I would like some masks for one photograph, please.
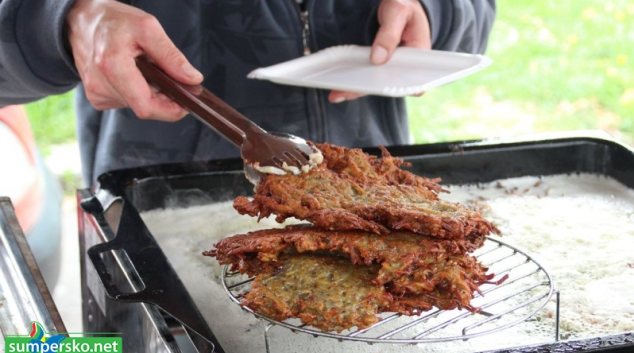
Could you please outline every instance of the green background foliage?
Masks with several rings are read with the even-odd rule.
[[[606,1],[590,0],[550,0],[546,1],[498,0],[498,15],[489,43],[487,55],[494,60],[493,65],[470,77],[433,90],[425,94],[422,99],[408,98],[408,106],[415,140],[419,143],[525,134],[549,131],[600,129],[625,142],[634,143],[634,24],[634,3],[627,0]]]

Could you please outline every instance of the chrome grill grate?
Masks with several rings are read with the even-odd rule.
[[[465,340],[481,336],[508,328],[525,321],[544,307],[552,297],[555,292],[551,277],[541,265],[525,252],[495,238],[488,238],[484,246],[473,254],[484,265],[497,276],[492,283],[508,274],[508,279],[499,285],[485,284],[480,287],[482,294],[476,293],[471,303],[475,307],[483,309],[477,314],[464,310],[440,310],[435,308],[418,316],[406,316],[396,313],[380,313],[382,320],[368,328],[360,330],[348,330],[340,333],[326,332],[303,324],[297,319],[291,319],[280,322],[257,313],[244,306],[244,310],[270,322],[265,333],[268,348],[268,330],[273,326],[278,325],[289,329],[293,332],[300,332],[312,335],[337,339],[370,343],[396,343],[411,344]],[[239,273],[229,271],[229,266],[225,266],[222,277],[223,286],[226,292],[235,303],[240,303],[240,294],[247,292],[253,279]],[[558,310],[557,310],[556,325],[558,330]],[[559,300],[557,295],[557,309]]]

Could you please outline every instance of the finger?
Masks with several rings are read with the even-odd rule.
[[[134,58],[129,56],[111,56],[102,67],[105,76],[111,85],[125,101],[127,105],[132,109],[139,118],[144,119],[151,119],[169,121],[174,121],[179,119],[184,115],[184,111],[182,107],[170,100],[165,101],[158,98],[152,91],[149,85],[138,69]]]
[[[183,113],[181,117],[185,116],[187,113],[186,109],[173,101],[172,99],[165,94],[161,92],[160,91],[159,89],[151,85],[150,86],[153,98],[155,98],[163,102],[171,102],[176,104],[181,108],[183,109]],[[187,86],[188,88],[191,87],[202,87],[198,85],[196,86]]]
[[[123,108],[127,107],[127,104],[115,99],[110,96],[103,95],[92,93],[90,94],[86,91],[86,96],[94,108],[101,111],[111,109]]]
[[[156,97],[157,100],[163,102],[172,106],[174,113],[166,114],[155,115],[150,119],[163,121],[168,122],[175,122],[180,120],[185,117],[188,113],[183,107],[176,103],[166,96],[162,95],[162,97]]]
[[[365,94],[353,92],[340,91],[336,91],[334,90],[329,93],[329,97],[328,98],[331,103],[339,103],[359,98],[360,97],[365,96]]]
[[[143,91],[143,85],[138,89],[139,95],[135,95],[136,90],[132,89],[128,90],[128,84],[134,86],[136,83],[132,80],[127,80],[130,82],[119,85],[120,79],[116,79],[118,74],[111,72],[101,80],[100,90],[87,91],[86,94],[88,99],[96,110],[103,110],[130,107],[134,111],[136,115],[143,119],[152,119],[166,121],[176,121],[187,114],[182,107],[160,92],[156,88],[149,86],[146,82],[142,82],[148,87],[150,93],[149,102],[144,104]],[[143,105],[148,105],[149,109],[144,109]],[[120,74],[126,77],[126,74]]]
[[[174,106],[175,111],[181,110],[181,113],[174,114],[168,117],[164,117],[160,120],[167,121],[176,121],[184,117],[188,113],[185,108],[184,108],[177,103],[173,101],[170,97],[161,92],[155,87],[150,85],[150,87],[152,94],[152,99],[158,99],[159,101],[167,103]]]
[[[401,45],[404,46],[425,49],[431,49],[431,31],[428,18],[420,3],[417,1],[411,18],[407,23],[401,37]]]
[[[127,107],[126,101],[110,84],[106,78],[94,69],[91,74],[84,76],[83,80],[86,97],[96,110],[102,110]]]
[[[388,61],[394,50],[401,42],[402,34],[407,24],[410,13],[410,7],[402,2],[398,1],[387,1],[382,3],[379,9],[378,18],[380,26],[372,46],[371,53],[371,60],[373,64],[378,65],[382,64]]]
[[[164,106],[170,107],[164,110],[154,109],[147,118],[148,119],[164,121],[169,122],[174,122],[179,120],[186,116],[188,112],[181,106],[165,95],[160,93],[151,96],[150,103],[153,107]]]
[[[156,18],[148,16],[144,24],[146,30],[139,44],[144,51],[169,75],[180,82],[191,85],[201,84],[203,76],[187,59],[184,55],[174,44],[169,38]]]
[[[171,99],[163,93],[160,92],[159,89],[151,85],[150,84],[150,89],[153,97],[154,97],[162,101],[171,101]]]
[[[420,97],[424,95],[425,93],[424,91],[422,92],[410,95],[412,97]]]

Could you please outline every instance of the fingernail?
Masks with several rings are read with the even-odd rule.
[[[341,103],[347,100],[346,99],[346,98],[342,96],[339,96],[335,98],[330,102],[335,103]]]
[[[190,64],[189,63],[185,63],[182,65],[182,69],[185,74],[191,78],[194,79],[199,80],[197,79],[202,79],[202,74],[197,70]]]
[[[371,62],[374,64],[382,64],[387,60],[388,52],[386,49],[380,46],[374,46],[371,55]]]

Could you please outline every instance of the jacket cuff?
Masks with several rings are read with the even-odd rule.
[[[19,7],[15,19],[15,39],[25,61],[26,65],[31,72],[40,82],[44,91],[50,91],[51,94],[64,92],[68,90],[78,83],[79,77],[75,68],[73,59],[65,44],[65,20],[70,7],[74,4],[75,0],[24,0]]]

